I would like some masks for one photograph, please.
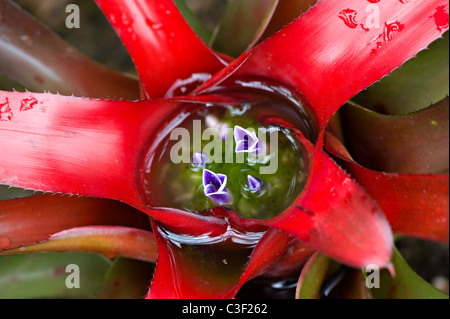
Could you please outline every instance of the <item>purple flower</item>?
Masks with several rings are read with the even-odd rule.
[[[259,191],[263,188],[263,182],[259,179],[251,175],[248,175],[247,178],[247,184],[249,188],[249,190],[253,193],[255,193]]]
[[[255,133],[245,129],[239,126],[234,126],[234,137],[236,144],[235,152],[238,153],[244,153],[242,152],[252,153],[260,151],[260,140]]]
[[[227,176],[223,174],[217,174],[209,170],[205,169],[203,171],[203,183],[205,195],[212,199],[216,204],[224,204],[229,202],[230,197],[228,191],[225,187],[227,182]]]
[[[193,154],[192,163],[193,165],[197,167],[205,167],[205,166],[209,161],[209,159],[207,155],[201,152],[196,152]]]

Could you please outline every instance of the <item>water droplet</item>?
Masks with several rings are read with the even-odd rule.
[[[116,16],[114,15],[110,15],[109,18],[112,25],[116,25],[117,21]]]
[[[434,18],[437,30],[440,32],[448,28],[449,26],[449,13],[445,11],[445,6],[440,6],[436,8],[436,12],[430,17],[433,17]]]
[[[378,35],[377,39],[379,39],[380,40],[376,42],[376,48],[375,48],[371,50],[371,55],[375,55],[377,52],[384,44],[393,39],[395,33],[398,32],[402,31],[404,28],[404,24],[403,24],[398,21],[394,21],[392,22],[385,22],[385,27],[384,25],[383,33]]]
[[[128,15],[127,16],[124,12],[121,17],[122,22],[121,20],[123,26],[129,26],[131,24],[131,20]]]
[[[345,9],[341,11],[340,11],[338,15],[339,18],[342,19],[346,26],[353,29],[357,27],[358,26],[358,22],[357,24],[356,19],[357,11],[356,11],[352,9]]]
[[[7,97],[5,103],[0,103],[0,121],[11,121],[13,114],[9,104],[8,98]]]
[[[404,25],[401,23],[397,21],[396,21],[388,23],[389,22],[385,22],[385,24],[383,32],[383,38],[385,42],[391,41],[395,32],[399,32],[403,30],[404,29]]]
[[[164,24],[154,22],[151,20],[147,18],[146,21],[146,23],[152,30],[157,31],[161,29],[162,29],[163,25]]]
[[[26,46],[31,47],[33,44],[33,40],[28,34],[24,34],[20,36],[20,39]]]
[[[20,110],[20,112],[26,111],[32,109],[38,102],[35,97],[30,97],[32,98],[23,99],[21,103]]]
[[[193,73],[189,78],[176,80],[170,89],[166,93],[165,97],[169,97],[185,95],[191,92],[200,85],[206,81],[211,78],[211,74],[205,73]]]
[[[376,3],[380,2],[380,0],[366,0],[371,3]]]

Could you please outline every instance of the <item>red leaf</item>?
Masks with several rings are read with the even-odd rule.
[[[133,59],[139,74],[143,89],[145,98],[156,98],[163,97],[176,81],[188,79],[195,73],[205,73],[210,75],[224,67],[226,63],[220,58],[198,38],[179,12],[172,0],[118,0],[113,2],[106,0],[95,0],[113,26]]]
[[[117,199],[136,206],[146,206],[141,197],[137,184],[143,153],[147,149],[149,142],[166,118],[180,103],[175,101],[141,101],[137,102],[110,100],[98,100],[54,95],[46,93],[14,92],[0,91],[0,107],[2,102],[8,107],[10,117],[0,120],[0,183],[29,189]]]
[[[410,235],[432,240],[449,242],[449,175],[398,174],[373,171],[363,167],[354,162],[339,142],[330,135],[326,134],[325,143],[327,150],[344,161],[343,165],[379,205],[389,222],[394,232]]]
[[[357,93],[389,73],[419,52],[448,29],[448,25],[437,25],[438,21],[432,17],[438,10],[448,12],[448,2],[444,0],[416,1],[403,2],[397,1],[383,1],[376,4],[380,12],[380,27],[367,28],[364,24],[369,15],[366,11],[368,5],[367,1],[354,0],[343,3],[339,1],[321,1],[298,19],[223,70],[198,90],[205,90],[229,77],[256,76],[265,77],[283,82],[299,90],[311,105],[316,115],[321,129],[325,128],[330,118],[340,106]],[[356,19],[360,26],[351,29],[342,19],[341,11],[348,9],[354,10]]]
[[[309,158],[309,170],[308,181],[303,190],[294,202],[280,215],[261,222],[267,225],[281,229],[293,235],[312,247],[345,264],[356,267],[364,267],[371,263],[383,267],[388,265],[393,247],[393,240],[391,230],[382,212],[377,205],[357,183],[347,174],[325,153],[316,147],[298,132],[297,136],[304,146]],[[290,124],[280,123],[288,128]],[[274,120],[268,119],[269,122]]]
[[[438,241],[449,242],[449,175],[421,175],[405,174],[385,173],[373,171],[367,169],[354,163],[348,163],[346,166],[349,171],[378,204],[385,214],[394,232],[396,232]]]
[[[38,242],[47,239],[50,235],[66,229],[82,226],[99,225],[123,225],[140,228],[149,228],[148,216],[120,202],[110,200],[80,197],[74,197],[55,195],[39,195],[30,197],[17,199],[0,201],[0,249],[5,249]]]
[[[287,234],[274,228],[271,228],[266,232],[252,252],[245,270],[241,276],[236,292],[244,284],[249,280],[258,276],[266,272],[274,266],[285,253],[291,237]]]
[[[295,239],[291,241],[285,253],[282,257],[268,272],[264,274],[264,277],[275,278],[288,278],[298,272],[308,259],[316,250],[301,241]]]
[[[213,216],[205,216],[174,208],[141,208],[140,210],[157,220],[162,225],[169,230],[178,233],[193,235],[193,236],[207,234],[210,236],[216,236],[225,232],[227,228],[227,224],[224,219]]]

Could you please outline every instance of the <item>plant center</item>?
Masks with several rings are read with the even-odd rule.
[[[245,218],[266,219],[276,216],[289,206],[301,192],[307,180],[308,164],[303,148],[292,130],[266,122],[264,118],[276,116],[293,124],[304,123],[302,116],[292,111],[292,105],[284,99],[267,98],[267,94],[251,94],[251,98],[233,103],[210,103],[200,107],[188,104],[182,118],[180,117],[153,151],[143,177],[145,192],[152,205],[157,206],[177,208],[201,214],[211,208],[222,206],[232,209]]]

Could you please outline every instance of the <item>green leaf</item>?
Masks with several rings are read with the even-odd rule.
[[[36,194],[36,192],[32,191],[28,191],[21,188],[13,188],[6,185],[0,185],[0,200],[2,200],[20,198],[31,196]]]
[[[449,167],[449,97],[420,111],[404,115],[385,115],[371,111],[353,103],[347,103],[342,110],[342,118],[345,138],[348,143],[350,151],[355,160],[364,166],[378,171],[415,174],[434,174],[447,172]]]
[[[148,290],[148,288],[153,271],[154,264],[126,258],[118,257],[114,261],[106,276],[105,281],[97,297],[101,299],[143,299]]]
[[[18,298],[22,299],[29,298],[94,298],[97,294],[100,288],[106,273],[110,266],[110,261],[100,255],[84,253],[41,253],[37,254],[6,256],[0,256],[0,298]],[[72,282],[68,276],[76,272],[67,268],[71,264],[79,266],[80,279],[79,288],[68,288],[66,285],[66,279],[70,282]]]
[[[193,13],[189,7],[186,4],[185,0],[174,0],[175,3],[178,9],[186,21],[197,35],[204,41],[207,43],[209,42],[211,37],[211,33],[200,20],[195,13]]]
[[[317,0],[280,0],[273,15],[261,39],[264,40],[268,38],[277,32],[297,18],[302,14],[306,12],[308,9],[316,4]]]
[[[263,33],[269,22],[277,5],[278,0],[229,0],[221,21],[212,39],[213,47],[219,51],[234,57],[238,56],[247,49],[253,46],[259,39]]]
[[[311,257],[305,265],[301,273],[298,283],[296,293],[296,299],[320,299],[320,294],[321,288],[325,280],[331,264],[331,259],[319,252],[315,252]]]
[[[404,114],[416,111],[424,108],[443,99],[449,92],[449,32],[446,32],[442,38],[437,40],[429,46],[428,50],[421,51],[416,57],[408,61],[400,68],[396,70],[390,75],[384,78],[367,89],[354,98],[356,102],[365,107],[387,114]]]
[[[394,253],[392,259],[392,263],[395,270],[395,277],[392,277],[387,270],[382,270],[380,273],[380,288],[372,288],[371,290],[372,294],[375,299],[449,299],[448,295],[447,295],[431,285],[423,279],[416,273],[412,270],[400,254],[397,249],[394,249]]]

